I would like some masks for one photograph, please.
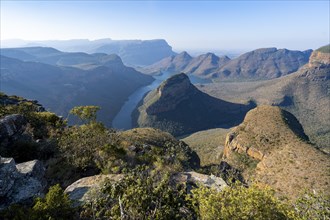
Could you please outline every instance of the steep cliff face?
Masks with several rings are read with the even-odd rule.
[[[181,135],[211,128],[220,127],[229,127],[237,124],[241,122],[246,112],[255,106],[253,103],[245,104],[239,104],[227,102],[207,95],[198,90],[194,85],[192,85],[188,77],[184,74],[178,74],[163,82],[157,89],[152,91],[144,98],[143,102],[136,112],[136,126],[141,127],[154,127],[168,132],[174,135]]]
[[[319,51],[314,51],[310,57],[309,63],[309,67],[316,67],[326,65],[330,65],[330,53],[323,52]]]
[[[305,188],[313,189],[319,192],[326,192],[330,179],[329,175],[324,175],[329,170],[330,156],[323,153],[308,143],[308,138],[304,133],[300,124],[293,115],[277,107],[267,106],[260,106],[247,113],[243,123],[232,130],[227,136],[225,144],[223,159],[233,166],[241,170],[245,179],[249,181],[253,181],[273,187],[279,194],[294,198]]]

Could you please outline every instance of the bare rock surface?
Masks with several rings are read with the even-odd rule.
[[[17,203],[27,203],[31,202],[34,197],[42,195],[44,189],[46,185],[46,181],[44,177],[45,169],[41,162],[37,160],[30,161],[22,163],[16,165],[13,158],[6,158],[0,157],[0,209],[5,208],[12,204]]]

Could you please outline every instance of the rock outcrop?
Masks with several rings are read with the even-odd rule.
[[[102,185],[101,184],[107,179],[114,182],[119,181],[125,176],[122,174],[110,174],[106,175],[97,175],[83,178],[76,181],[70,185],[65,189],[65,192],[68,193],[69,197],[75,202],[75,206],[90,200],[91,199],[93,199],[93,195],[91,195],[93,192],[98,193]]]
[[[242,124],[234,128],[227,136],[224,150],[223,159],[232,166],[241,170],[244,179],[250,182],[252,181],[268,185],[275,189],[278,194],[288,197],[292,199],[299,195],[304,188],[312,189],[321,193],[328,193],[328,184],[330,181],[330,176],[325,174],[329,172],[330,157],[308,143],[308,138],[304,133],[300,124],[294,116],[278,107],[268,106],[260,106],[248,112]]]
[[[184,183],[187,184],[185,185],[202,186],[215,189],[215,190],[220,191],[224,189],[224,188],[228,186],[226,182],[221,178],[213,175],[208,175],[199,173],[192,171],[190,172],[181,172],[174,175],[173,178],[174,179],[176,183]]]
[[[8,146],[9,143],[17,140],[21,138],[21,136],[25,130],[27,125],[27,121],[25,117],[21,115],[17,114],[12,114],[14,115],[9,115],[0,120],[0,147],[4,147]]]
[[[309,68],[316,67],[327,65],[328,67],[330,64],[330,53],[326,53],[318,51],[314,51],[310,57],[309,64]]]
[[[16,164],[13,158],[6,158],[0,157],[0,209],[5,208],[12,204],[17,203],[27,203],[31,202],[34,197],[42,194],[44,189],[46,185],[46,181],[44,177],[45,169],[41,162],[37,160],[29,161],[24,163]]]

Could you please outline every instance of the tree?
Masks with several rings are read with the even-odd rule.
[[[37,198],[35,204],[32,209],[33,213],[32,215],[32,219],[36,219],[61,220],[74,219],[74,215],[75,211],[73,207],[72,208],[72,203],[68,196],[59,185],[58,183],[57,185],[50,187],[50,188],[44,199],[40,198]]]
[[[70,110],[70,114],[75,115],[81,120],[84,122],[89,123],[94,122],[96,121],[97,113],[101,108],[98,106],[77,106]]]

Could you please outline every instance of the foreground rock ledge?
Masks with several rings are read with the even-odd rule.
[[[97,194],[102,186],[102,183],[107,179],[114,182],[120,181],[124,176],[123,174],[109,174],[107,175],[97,175],[83,178],[78,180],[66,188],[65,192],[69,194],[70,199],[75,200],[75,205],[79,205],[87,202],[91,200],[93,196],[93,192]],[[225,181],[221,178],[213,175],[208,175],[202,174],[195,172],[181,172],[173,175],[172,180],[177,183],[185,183],[189,186],[190,185],[200,185],[212,188],[218,191],[223,190],[227,185]]]

